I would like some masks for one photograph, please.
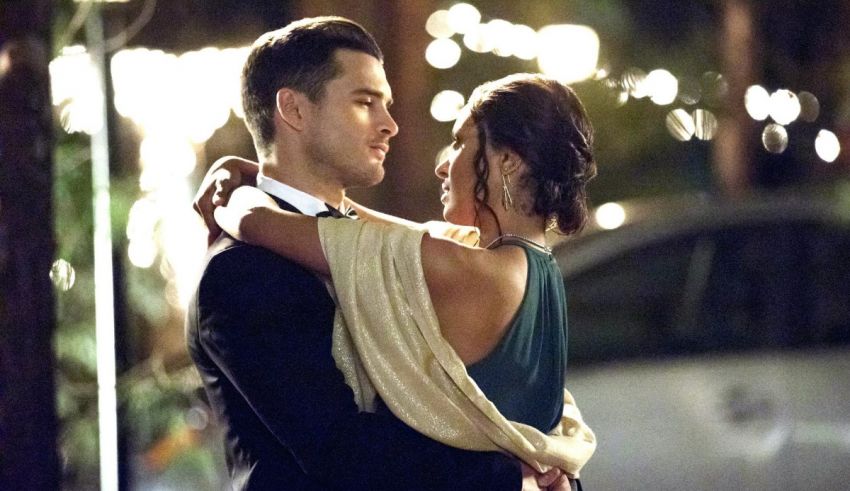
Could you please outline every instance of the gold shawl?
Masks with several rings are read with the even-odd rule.
[[[571,394],[565,390],[563,416],[557,428],[547,436],[531,426],[507,420],[487,398],[467,373],[464,364],[442,336],[425,281],[421,261],[421,237],[426,232],[457,238],[457,229],[440,222],[417,226],[368,222],[363,220],[319,219],[319,233],[324,253],[329,263],[337,302],[333,342],[333,355],[349,386],[353,388],[360,410],[373,411],[377,393],[394,414],[417,431],[453,447],[479,451],[502,451],[514,455],[541,472],[555,466],[575,477],[596,449],[595,435],[584,422]]]

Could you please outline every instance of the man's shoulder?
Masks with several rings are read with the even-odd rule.
[[[211,293],[218,292],[232,298],[251,296],[258,292],[284,294],[293,294],[300,297],[305,294],[327,296],[327,291],[323,283],[315,274],[296,263],[264,248],[244,243],[228,237],[221,237],[209,248],[204,267],[199,280],[198,297],[208,297]]]

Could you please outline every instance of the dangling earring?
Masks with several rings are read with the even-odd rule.
[[[510,193],[510,187],[511,183],[510,181],[509,174],[504,173],[500,176],[502,176],[503,187],[502,188],[502,206],[506,211],[510,211],[514,209],[514,203],[512,197]]]

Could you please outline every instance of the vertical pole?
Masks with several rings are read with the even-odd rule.
[[[118,439],[117,416],[114,293],[110,201],[109,147],[108,102],[106,98],[108,62],[104,39],[102,10],[100,5],[95,5],[87,20],[86,26],[87,44],[98,74],[99,89],[104,98],[102,113],[102,126],[91,138],[93,202],[95,302],[97,375],[98,389],[98,416],[101,489],[111,491],[118,490]]]
[[[729,86],[724,113],[720,117],[720,122],[717,136],[714,142],[714,167],[721,192],[728,197],[739,197],[750,189],[752,178],[752,145],[751,140],[754,126],[744,109],[744,97],[747,87],[753,83],[755,34],[752,7],[749,0],[724,0],[721,5],[722,13],[721,65]]]

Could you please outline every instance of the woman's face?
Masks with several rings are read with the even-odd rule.
[[[443,205],[443,216],[446,221],[461,225],[474,225],[476,213],[475,198],[475,189],[476,177],[474,160],[479,148],[479,138],[477,128],[472,120],[469,111],[465,109],[457,120],[453,129],[453,142],[443,161],[438,163],[434,173],[442,180],[442,188],[441,201]]]

